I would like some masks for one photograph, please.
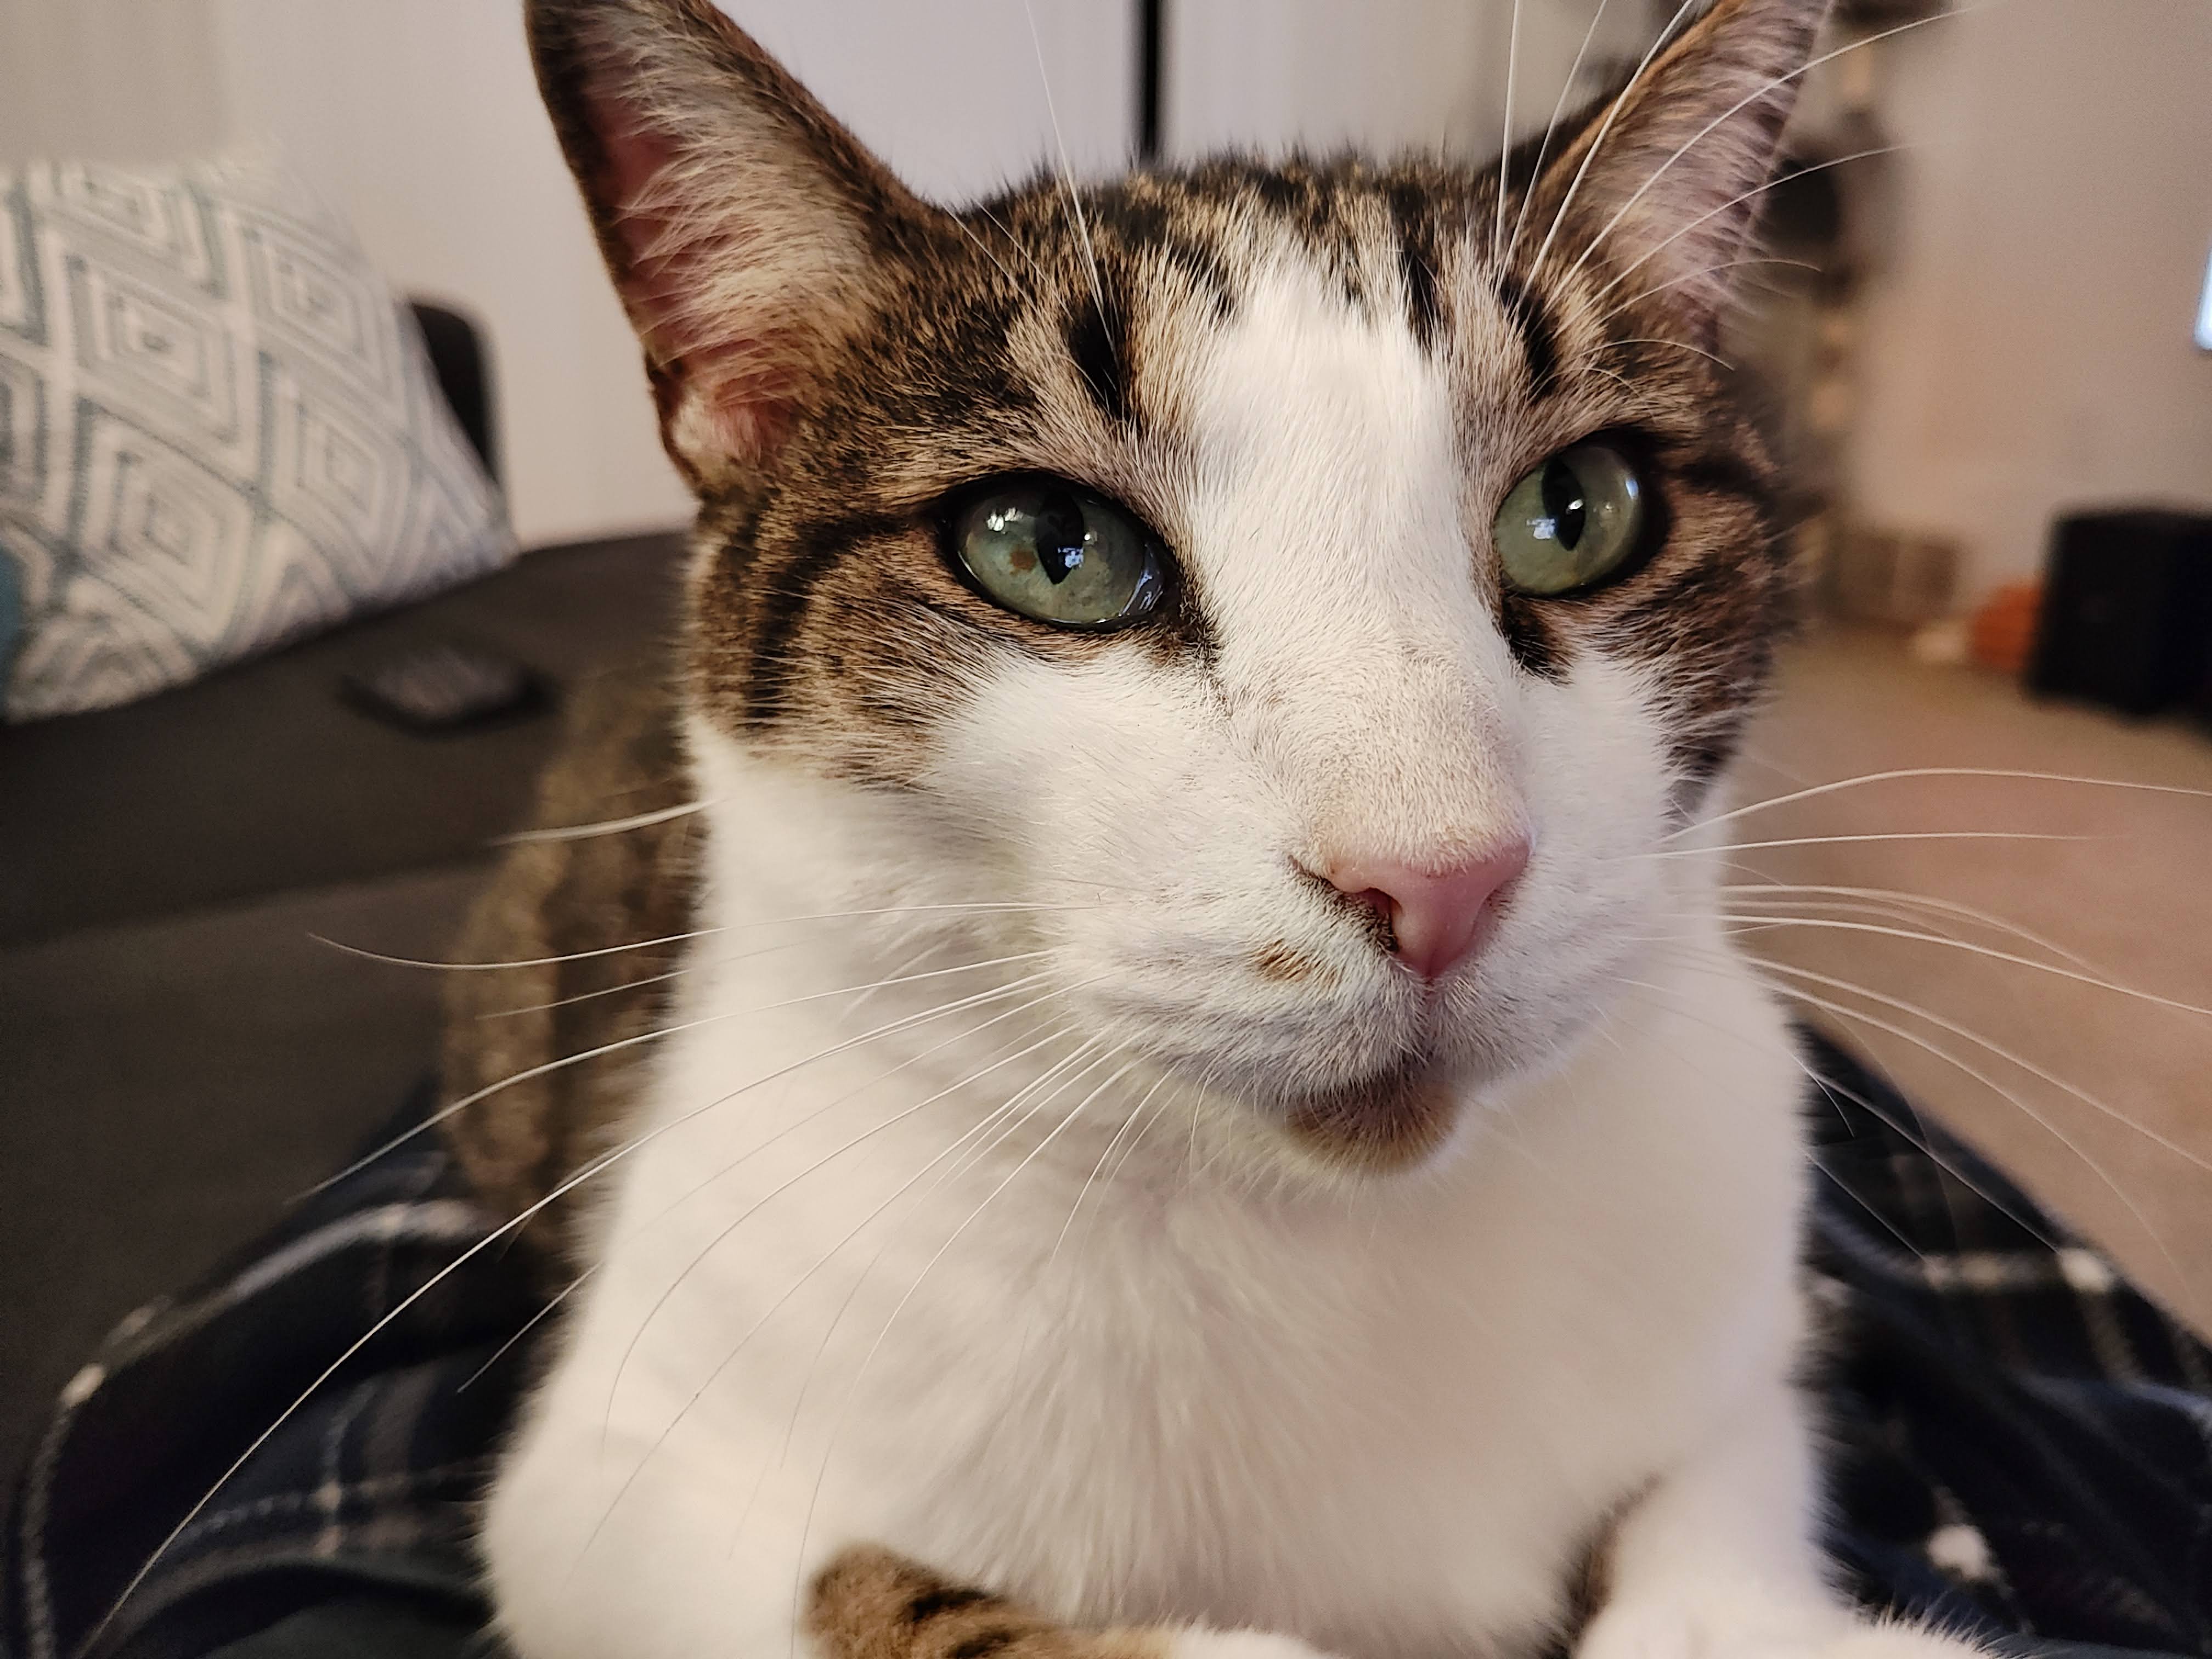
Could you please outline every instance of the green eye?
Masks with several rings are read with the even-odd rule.
[[[1600,583],[1620,571],[1638,548],[1644,520],[1643,489],[1635,471],[1617,451],[1601,442],[1584,442],[1561,452],[1524,477],[1508,495],[1494,521],[1494,539],[1506,579],[1515,588],[1534,595],[1557,595]]]
[[[1046,480],[1012,485],[980,495],[960,513],[954,527],[954,549],[960,561],[988,595],[1010,610],[1039,621],[1074,629],[1104,630],[1128,624],[1148,614],[1158,602],[1163,583],[1159,559],[1147,535],[1125,511],[1075,486]]]

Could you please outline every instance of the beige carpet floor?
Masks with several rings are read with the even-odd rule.
[[[1745,933],[1751,949],[1798,972],[1777,978],[1835,1006],[1808,1012],[1876,1057],[1917,1102],[1985,1151],[2197,1326],[2212,1333],[2212,1018],[2087,983],[2104,980],[2172,1001],[2212,1007],[2212,734],[2180,722],[2134,723],[2088,708],[2033,702],[2009,682],[1972,669],[1921,665],[1888,636],[1830,632],[1792,650],[1775,704],[1753,735],[1737,793],[1747,801],[1883,770],[1948,767],[2016,769],[2154,784],[2197,796],[2024,780],[1953,777],[1872,782],[1745,816],[1733,823],[1745,869],[1743,915],[1797,918]],[[1844,892],[1756,891],[1766,881],[1918,896],[1960,910]],[[1978,953],[1970,945],[2046,964],[2042,969]],[[1968,915],[1967,909],[2036,937],[2033,940]],[[1881,928],[1959,940],[1897,939]],[[1802,839],[1815,844],[1755,848],[1747,843]]]

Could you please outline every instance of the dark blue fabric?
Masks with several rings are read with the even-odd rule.
[[[529,1269],[468,1194],[436,1133],[422,1134],[297,1206],[270,1234],[185,1296],[138,1310],[67,1387],[19,1486],[7,1539],[0,1643],[25,1659],[121,1651],[172,1659],[208,1653],[331,1599],[369,1592],[418,1607],[421,1616],[473,1627],[483,1622],[470,1547],[470,1505],[484,1487],[490,1455],[525,1382],[526,1349],[507,1344],[544,1304]],[[337,1369],[226,1480],[225,1470],[332,1365]],[[124,1595],[164,1540],[210,1488],[216,1494]],[[349,1358],[347,1352],[387,1315],[390,1323]],[[423,1095],[402,1120],[416,1122],[429,1102]]]
[[[134,1315],[70,1386],[17,1492],[0,1590],[0,1644],[22,1658],[284,1659],[294,1654],[461,1659],[483,1645],[468,1524],[499,1438],[530,1374],[532,1322],[546,1305],[539,1265],[498,1234],[433,1134],[419,1136],[301,1206],[267,1238],[187,1296]],[[1834,1557],[1869,1606],[1912,1613],[2053,1659],[2070,1643],[2212,1657],[2212,1355],[1969,1152],[1916,1121],[1908,1104],[1843,1051],[1808,1035],[1808,1060],[1826,1082],[1808,1105],[1820,1185],[1808,1245],[1812,1285],[1836,1317],[1821,1390],[1833,1435]],[[289,1404],[313,1384],[307,1403],[271,1433],[132,1585],[164,1538]],[[356,1355],[340,1357],[387,1315],[391,1323]]]
[[[1960,1629],[2212,1655],[2212,1353],[1965,1146],[1916,1117],[1907,1103],[1840,1048],[1811,1036],[1808,1061],[1825,1082],[1808,1123],[1822,1179],[1813,1216],[1809,1263],[1838,1319],[1824,1389],[1836,1443],[1830,1462],[1839,1518],[1832,1545],[1867,1601],[1932,1614]],[[1960,1560],[1987,1560],[1987,1571],[1960,1571]]]

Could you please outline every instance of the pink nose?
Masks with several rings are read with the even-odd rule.
[[[1348,896],[1373,908],[1390,923],[1398,957],[1425,979],[1440,979],[1467,958],[1480,942],[1498,895],[1525,870],[1530,852],[1527,838],[1520,837],[1482,857],[1436,871],[1389,860],[1349,859],[1328,864],[1325,878]]]

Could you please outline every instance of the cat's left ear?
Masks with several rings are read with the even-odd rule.
[[[930,239],[943,216],[915,197],[793,78],[708,0],[528,0],[526,24],[540,87],[616,285],[642,344],[660,413],[664,446],[697,489],[757,469],[775,452],[836,352],[873,313],[902,254]]]
[[[1656,55],[1617,98],[1595,107],[1535,185],[1529,218],[1542,226],[1565,209],[1541,267],[1551,273],[1571,269],[1591,249],[1591,264],[1625,275],[1612,291],[1617,302],[1655,289],[1704,336],[1714,332],[1741,271],[1730,264],[1742,258],[1779,152],[1779,142],[1829,0],[1719,0]]]

